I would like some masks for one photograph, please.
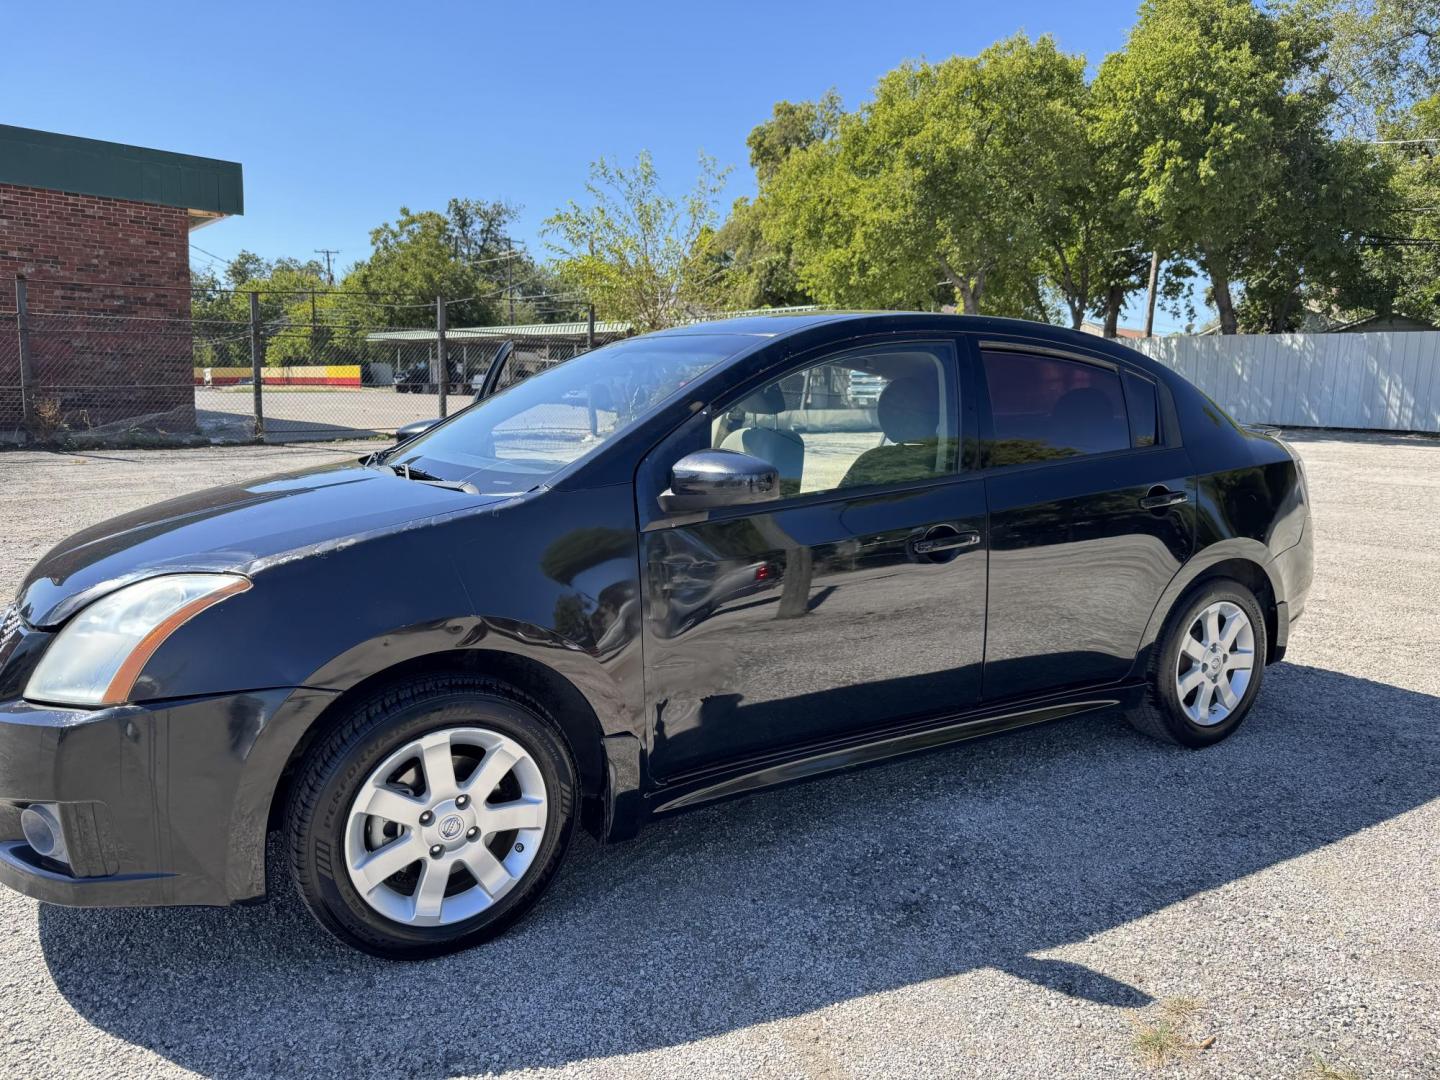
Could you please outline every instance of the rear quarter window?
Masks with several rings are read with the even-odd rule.
[[[1125,392],[1127,401],[1131,432],[1132,445],[1138,448],[1158,445],[1161,440],[1156,385],[1146,377],[1127,371],[1125,375]]]

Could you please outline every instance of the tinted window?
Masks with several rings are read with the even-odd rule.
[[[773,381],[735,403],[713,421],[711,446],[752,454],[777,466],[784,495],[815,493],[844,488],[902,483],[931,478],[954,471],[958,436],[954,352],[948,344],[907,344],[859,349],[822,361]]]
[[[1155,383],[1128,371],[1125,376],[1125,385],[1132,437],[1132,445],[1136,447],[1153,446],[1159,443],[1158,409]]]
[[[987,350],[982,353],[995,437],[990,449],[990,463],[995,466],[1021,464],[1129,448],[1131,441],[1120,378],[1111,370],[1081,362],[1016,352]]]

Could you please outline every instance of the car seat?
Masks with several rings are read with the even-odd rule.
[[[805,450],[803,438],[792,430],[780,427],[779,416],[787,408],[784,393],[778,385],[772,384],[739,402],[731,411],[732,416],[738,413],[743,415],[743,425],[730,432],[721,442],[720,448],[745,453],[769,462],[779,471],[782,495],[794,495],[800,492]]]
[[[849,487],[923,479],[937,474],[937,441],[939,436],[940,408],[937,380],[932,376],[906,376],[889,382],[880,394],[877,403],[877,420],[889,444],[873,448],[860,455],[852,464],[839,485]]]

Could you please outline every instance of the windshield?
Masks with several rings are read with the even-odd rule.
[[[748,339],[731,336],[642,337],[609,345],[547,369],[476,405],[384,458],[386,466],[407,466],[446,480],[468,482],[484,493],[524,492],[544,482],[549,476],[618,435],[666,399],[748,343]]]

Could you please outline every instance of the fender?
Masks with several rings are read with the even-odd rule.
[[[639,734],[640,715],[634,703],[627,701],[620,685],[632,648],[602,657],[548,629],[531,623],[494,616],[465,615],[408,626],[356,643],[321,666],[305,680],[306,687],[335,692],[349,691],[367,679],[416,659],[455,655],[458,667],[469,663],[467,655],[487,651],[519,656],[532,660],[570,683],[582,696],[600,723],[602,734]]]
[[[1244,537],[1233,537],[1215,542],[1192,556],[1177,573],[1162,594],[1154,609],[1140,640],[1136,658],[1130,672],[1131,677],[1143,676],[1148,669],[1151,651],[1164,627],[1166,621],[1180,598],[1197,580],[1214,567],[1225,562],[1239,560],[1252,564],[1266,575],[1278,603],[1284,604],[1286,598],[1283,583],[1272,561],[1272,553],[1266,545],[1255,539]]]

